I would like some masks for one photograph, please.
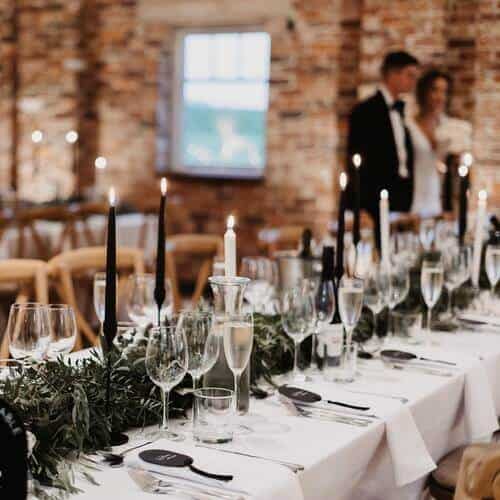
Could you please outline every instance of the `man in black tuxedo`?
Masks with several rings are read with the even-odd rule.
[[[349,178],[353,179],[352,172],[352,158],[355,153],[361,154],[362,162],[360,169],[360,206],[372,216],[375,222],[377,246],[380,247],[379,214],[380,190],[385,189],[389,190],[391,211],[409,212],[412,204],[413,186],[413,148],[410,135],[405,123],[405,103],[400,98],[401,94],[413,91],[418,75],[418,60],[407,52],[400,51],[387,54],[381,67],[382,83],[374,95],[356,105],[351,113],[349,121],[348,152]],[[349,182],[348,197],[351,209],[354,201],[353,184]]]

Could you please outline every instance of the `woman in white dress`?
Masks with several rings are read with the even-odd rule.
[[[433,69],[422,75],[417,84],[416,94],[418,106],[418,112],[414,119],[409,121],[408,126],[411,135],[414,151],[414,188],[411,212],[419,215],[424,218],[439,215],[442,211],[441,189],[442,181],[442,174],[447,170],[443,162],[448,152],[449,141],[445,140],[439,132],[439,129],[447,118],[444,114],[448,101],[451,81],[447,74]]]

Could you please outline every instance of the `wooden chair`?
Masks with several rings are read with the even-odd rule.
[[[301,240],[302,234],[305,228],[304,226],[285,226],[277,228],[265,228],[258,232],[258,244],[267,254],[271,258],[273,257],[276,251],[285,250],[297,249]]]
[[[223,239],[219,236],[214,235],[192,234],[183,234],[172,236],[167,238],[166,243],[166,262],[167,274],[171,281],[174,307],[177,312],[181,307],[181,296],[179,287],[178,276],[176,265],[176,257],[182,255],[194,256],[204,258],[198,274],[194,292],[191,298],[192,305],[196,305],[202,295],[205,286],[211,273],[214,257],[222,255],[223,247]]]
[[[11,284],[16,286],[20,290],[16,298],[16,302],[27,302],[31,295],[29,292],[30,285],[34,290],[34,296],[36,301],[44,304],[48,303],[48,291],[47,266],[44,261],[31,259],[9,259],[0,262],[0,284]],[[0,347],[0,358],[4,359],[9,357],[9,351],[8,338],[4,334]]]
[[[98,344],[98,337],[80,310],[75,293],[74,278],[88,275],[97,271],[104,271],[106,263],[106,252],[105,247],[90,247],[67,251],[51,259],[48,263],[49,276],[53,279],[57,293],[65,303],[71,305],[74,309],[80,333],[76,343],[75,350],[80,349],[83,345],[82,334],[93,345]],[[117,272],[128,270],[137,273],[144,273],[143,252],[132,248],[118,247],[116,256]],[[119,287],[124,283],[120,280]]]

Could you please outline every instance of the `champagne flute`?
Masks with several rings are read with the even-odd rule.
[[[165,438],[174,441],[180,441],[184,439],[184,436],[170,431],[168,427],[168,414],[169,394],[172,388],[181,382],[187,372],[188,364],[188,351],[186,338],[183,329],[175,326],[161,326],[152,328],[150,334],[146,351],[145,363],[147,372],[153,383],[158,386],[161,390],[163,402],[163,415],[162,424],[160,430],[154,433],[154,439]]]
[[[488,244],[486,251],[485,259],[485,263],[486,271],[491,287],[491,298],[493,302],[495,295],[495,289],[498,282],[500,278],[500,244]]]
[[[238,412],[238,406],[240,378],[250,359],[253,345],[253,313],[247,313],[239,315],[231,315],[223,325],[223,339],[224,351],[228,365],[234,376],[234,408],[235,416]]]
[[[293,381],[302,382],[306,379],[304,376],[299,375],[298,361],[300,344],[307,336],[311,331],[315,316],[314,299],[309,290],[305,290],[305,287],[295,287],[285,292],[283,296],[282,305],[282,324],[284,329],[287,334],[294,342],[294,361],[292,379]]]
[[[128,277],[128,287],[127,310],[128,315],[132,321],[136,323],[141,329],[144,332],[149,324],[151,323],[154,316],[154,310],[156,307],[154,297],[155,279],[153,274],[134,274]]]
[[[9,348],[11,356],[16,359],[26,360],[30,358],[37,361],[42,360],[46,354],[49,343],[49,329],[46,306],[38,303],[16,303],[11,306],[9,314],[6,332],[9,340]]]
[[[75,344],[78,330],[73,308],[65,304],[50,304],[47,308],[47,313],[49,332],[49,342],[47,355],[51,359],[56,359],[59,355],[70,353]]]
[[[389,308],[389,324],[392,324],[392,314],[397,305],[398,305],[405,300],[409,292],[410,286],[410,279],[409,272],[405,264],[401,264],[392,265],[389,271],[390,283],[388,306]],[[389,336],[392,337],[393,333],[392,326],[389,329]]]
[[[444,276],[442,263],[439,261],[424,260],[422,264],[421,275],[421,292],[427,307],[427,330],[428,334],[426,338],[430,339],[432,310],[439,299],[442,291]]]
[[[339,286],[339,299],[338,297],[339,312],[342,323],[346,332],[346,345],[350,345],[352,341],[352,334],[360,318],[363,302],[363,297],[364,285],[363,280],[356,278],[348,278],[344,276],[341,280]]]

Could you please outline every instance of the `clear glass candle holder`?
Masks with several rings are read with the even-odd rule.
[[[194,390],[193,410],[194,414],[193,427],[193,431],[194,439],[206,443],[223,443],[232,441],[234,424],[233,399],[233,390],[221,388],[208,387]]]

